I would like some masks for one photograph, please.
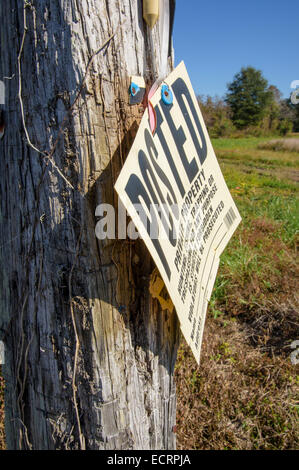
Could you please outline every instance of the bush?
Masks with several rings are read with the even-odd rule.
[[[284,136],[293,131],[293,126],[292,122],[291,122],[286,119],[285,119],[281,121],[280,122],[278,126],[278,131],[280,135]]]
[[[231,120],[227,118],[223,118],[220,122],[216,122],[213,127],[210,128],[210,134],[212,138],[224,137],[228,137],[232,135],[235,131],[236,129]]]

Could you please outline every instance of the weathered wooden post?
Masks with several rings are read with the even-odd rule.
[[[177,316],[161,309],[157,301],[151,298],[148,288],[150,275],[154,266],[141,241],[134,243],[125,240],[100,242],[95,236],[95,207],[103,201],[117,205],[113,186],[133,140],[142,114],[142,107],[129,105],[128,89],[131,75],[143,76],[150,86],[159,75],[159,58],[161,30],[158,22],[151,31],[142,18],[142,2],[137,0],[68,2],[6,0],[0,4],[1,30],[0,80],[6,76],[5,135],[0,145],[1,263],[0,339],[5,342],[6,418],[7,448],[13,449],[175,449],[175,389],[173,374],[179,335]],[[167,59],[167,70],[171,69],[171,59]]]

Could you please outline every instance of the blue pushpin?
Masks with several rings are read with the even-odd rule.
[[[131,76],[130,79],[130,85],[128,90],[129,94],[129,104],[132,105],[136,105],[142,103],[145,94],[146,88],[146,86],[144,78],[140,76]]]
[[[163,85],[161,91],[161,95],[163,103],[167,105],[171,105],[173,102],[173,96],[172,92],[168,86],[169,85]]]
[[[130,85],[130,92],[131,96],[136,96],[139,91],[140,91],[140,87],[136,84],[133,81]]]

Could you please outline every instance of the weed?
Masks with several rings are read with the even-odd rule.
[[[265,142],[261,142],[258,146],[258,148],[265,149],[267,149],[275,151],[290,151],[299,153],[299,140],[294,138],[285,138],[287,139],[282,139],[270,140]]]
[[[296,259],[298,240],[299,214],[298,186],[299,176],[299,153],[266,145],[266,138],[221,139],[213,141],[225,178],[243,218],[243,222],[221,257],[220,265],[209,308],[203,341],[201,365],[198,370],[186,342],[182,342],[176,369],[178,400],[177,416],[178,444],[179,449],[298,449],[299,432],[298,419],[298,390],[299,382],[297,368],[290,362],[291,344],[298,336],[298,290],[299,268]],[[201,372],[199,383],[193,370]]]

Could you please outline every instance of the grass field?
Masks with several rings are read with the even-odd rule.
[[[284,151],[278,146],[267,148],[265,137],[240,139],[217,139],[213,144],[228,185],[242,216],[243,221],[223,255],[209,309],[204,336],[201,366],[197,366],[188,347],[182,342],[177,361],[176,374],[178,401],[177,410],[177,440],[179,449],[298,449],[299,379],[299,366],[292,365],[290,357],[292,341],[299,339],[298,322],[298,264],[296,260],[298,242],[299,212],[298,186],[299,176],[299,153],[295,151]],[[0,379],[0,448],[4,446],[3,417],[3,383]]]
[[[267,145],[266,138],[249,138],[245,139],[215,139],[213,144],[226,180],[241,214],[243,221],[223,254],[208,313],[203,344],[201,366],[197,366],[186,344],[182,341],[176,368],[178,403],[177,429],[179,449],[299,449],[298,415],[299,411],[299,366],[293,365],[290,358],[292,341],[299,339],[298,320],[298,263],[296,259],[298,243],[299,213],[298,185],[299,177],[299,152],[281,150],[285,145]]]

